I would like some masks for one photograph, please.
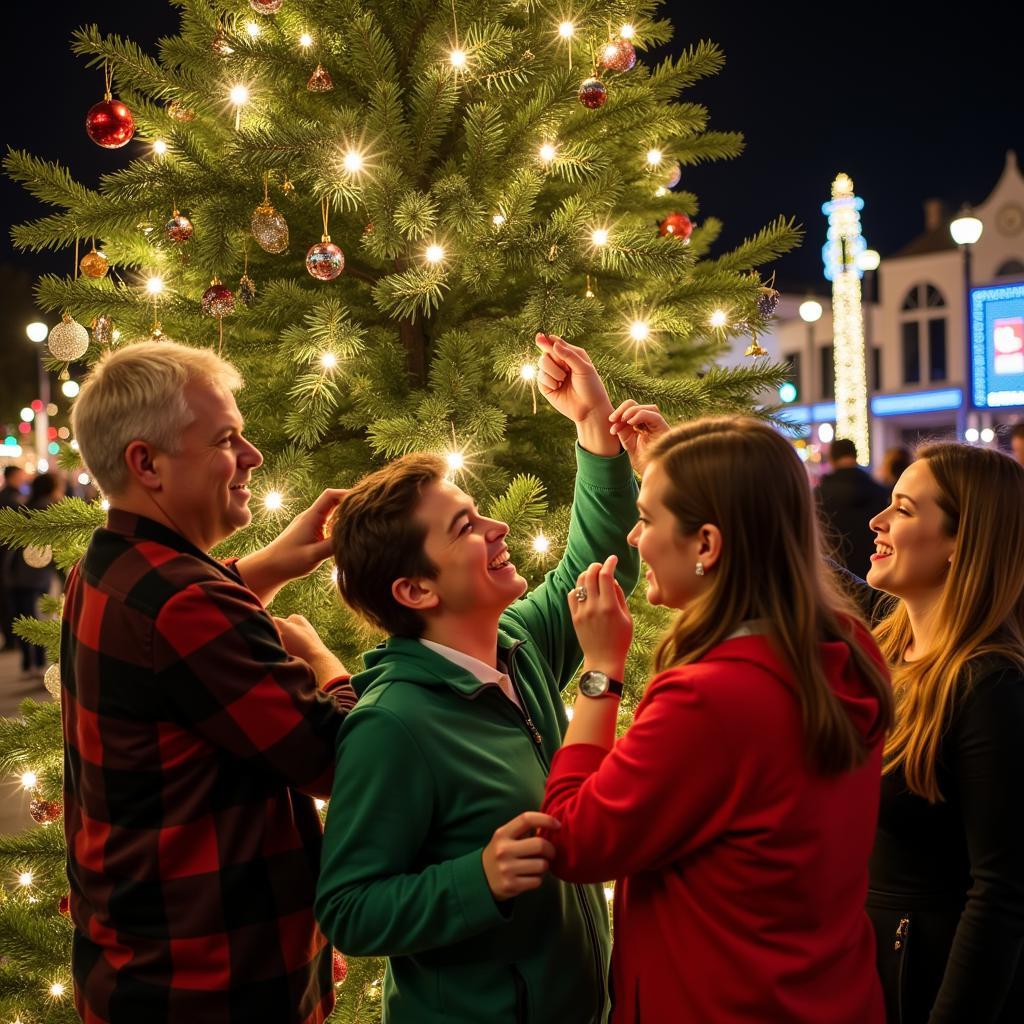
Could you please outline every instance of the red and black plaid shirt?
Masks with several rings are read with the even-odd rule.
[[[326,697],[306,664],[287,655],[270,616],[233,567],[221,565],[165,526],[142,517],[111,509],[107,528],[97,530],[85,556],[69,577],[63,618],[61,653],[65,818],[74,938],[72,962],[77,1010],[87,1024],[320,1024],[333,1008],[331,950],[314,922],[312,907],[321,849],[321,827],[311,796],[329,796],[336,733],[355,696],[347,685]]]

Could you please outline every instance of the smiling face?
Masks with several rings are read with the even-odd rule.
[[[472,499],[457,486],[446,480],[437,480],[425,487],[415,515],[425,528],[424,553],[437,569],[436,577],[421,584],[436,596],[433,609],[423,608],[429,614],[439,611],[449,616],[476,618],[502,612],[526,592],[527,584],[511,561],[505,541],[509,529],[507,524],[481,516]]]
[[[707,542],[700,529],[689,536],[681,535],[678,520],[663,502],[669,480],[659,462],[648,465],[643,477],[638,501],[639,521],[628,536],[629,543],[636,547],[646,565],[647,599],[650,604],[680,609],[705,591],[709,584],[709,576],[697,576],[695,569],[698,560],[711,564],[706,552]]]
[[[917,600],[941,594],[956,545],[956,538],[949,533],[947,518],[939,504],[939,486],[925,459],[920,459],[905,470],[895,485],[891,505],[869,522],[876,535],[876,553],[872,556],[867,581],[871,586],[905,600]]]
[[[189,382],[184,391],[185,398],[195,418],[182,434],[177,453],[155,451],[152,462],[161,477],[157,502],[179,530],[195,545],[205,551],[251,521],[248,484],[253,470],[262,464],[262,454],[242,436],[242,419],[232,394],[203,381]]]

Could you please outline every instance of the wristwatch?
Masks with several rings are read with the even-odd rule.
[[[603,672],[591,670],[582,674],[579,683],[579,692],[585,696],[595,698],[611,695],[621,697],[623,690],[623,682],[611,678]]]

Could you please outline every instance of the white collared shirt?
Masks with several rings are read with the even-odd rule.
[[[484,684],[497,684],[506,696],[522,711],[522,706],[517,696],[509,676],[501,672],[497,669],[475,658],[453,648],[420,638],[419,642],[431,650],[467,671]]]

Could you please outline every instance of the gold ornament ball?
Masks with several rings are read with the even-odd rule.
[[[78,359],[87,351],[89,344],[88,330],[66,313],[61,322],[52,328],[48,337],[48,347],[53,356],[60,360],[69,362]]]
[[[82,257],[79,267],[82,274],[91,279],[100,279],[106,276],[109,269],[109,261],[103,253],[94,248]]]
[[[33,568],[43,568],[49,565],[52,560],[52,548],[48,545],[44,546],[30,545],[23,550],[23,557],[26,564]]]
[[[54,699],[59,699],[61,695],[61,678],[59,664],[53,664],[45,671],[43,682],[46,689]]]

